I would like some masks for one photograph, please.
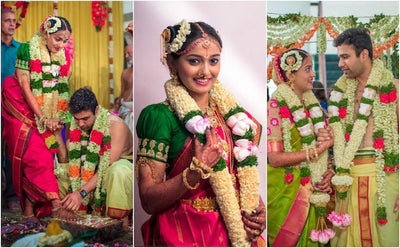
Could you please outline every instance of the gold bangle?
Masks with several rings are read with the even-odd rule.
[[[192,186],[188,183],[187,178],[187,173],[189,169],[190,168],[186,168],[183,172],[182,174],[183,182],[186,188],[190,190],[193,190],[198,188],[200,184],[200,182],[197,182],[195,186]]]
[[[198,171],[200,174],[202,179],[206,179],[210,177],[210,173],[204,173],[204,171],[200,168],[196,167],[193,161],[192,161],[189,168],[190,168],[190,170],[194,171]]]
[[[211,176],[209,175],[212,171],[212,169],[207,165],[201,162],[195,157],[192,158],[192,163],[194,163],[194,165],[198,168],[199,168],[203,171],[207,171],[204,173],[205,177],[206,178],[201,177],[204,179],[208,178]]]
[[[309,149],[307,149],[305,150],[306,154],[306,158],[307,162],[310,162],[309,151]]]

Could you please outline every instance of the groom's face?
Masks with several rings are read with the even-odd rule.
[[[353,78],[357,77],[362,74],[363,70],[363,61],[365,50],[361,52],[360,56],[357,56],[356,53],[355,49],[353,45],[343,44],[337,47],[337,51],[339,58],[339,62],[338,66],[342,69],[345,75],[349,78]]]

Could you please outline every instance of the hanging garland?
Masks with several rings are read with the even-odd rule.
[[[398,26],[399,20],[399,16],[390,16],[382,14],[376,15],[366,23],[358,22],[358,18],[353,16],[343,17],[326,17],[322,18],[305,16],[298,14],[287,14],[274,18],[267,15],[267,54],[273,56],[280,54],[287,50],[294,48],[302,48],[307,40],[308,42],[313,36],[318,29],[318,53],[323,54],[326,50],[326,32],[331,38],[335,39],[344,31],[352,27],[363,27],[369,29],[371,33],[371,38],[373,45],[373,54],[374,58],[378,58],[382,56],[384,52],[398,44],[399,36]],[[272,66],[268,66],[267,76],[268,80],[272,78]],[[395,69],[398,68],[398,60],[393,60]],[[390,56],[396,57],[395,48]],[[389,69],[391,65],[388,61],[387,65]]]
[[[20,15],[16,24],[16,29],[20,26],[25,19],[26,14],[29,4],[29,2],[27,1],[17,1],[14,6],[10,7],[5,5],[5,2],[3,2],[1,3],[1,7],[4,8],[11,9],[14,13],[19,9],[22,7],[22,9]]]
[[[105,25],[107,17],[107,5],[106,1],[92,1],[91,8],[92,6],[92,10],[91,12],[92,16],[92,20],[93,24],[96,28],[97,33],[98,32],[101,31],[103,26]]]
[[[113,72],[114,74],[113,67],[114,69],[113,60],[113,36],[112,17],[112,1],[108,1],[108,27],[109,35],[108,33],[109,39],[109,91],[110,95],[109,100],[110,104],[110,108],[113,108],[114,104],[114,85]]]
[[[58,1],[53,1],[53,15],[58,16]]]

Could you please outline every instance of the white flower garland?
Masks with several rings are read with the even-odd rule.
[[[177,35],[176,36],[170,44],[168,44],[168,52],[171,53],[175,53],[180,49],[181,49],[183,45],[186,40],[186,36],[190,34],[191,32],[190,24],[184,20],[182,20],[180,24],[181,25]]]
[[[398,155],[398,136],[397,125],[396,110],[396,103],[392,102],[385,104],[381,104],[377,90],[394,83],[393,82],[393,77],[390,72],[385,70],[382,61],[378,60],[374,60],[371,72],[368,78],[363,94],[359,110],[359,115],[353,125],[354,115],[354,110],[355,92],[357,85],[357,81],[353,79],[347,79],[344,74],[335,85],[331,95],[328,110],[329,110],[330,122],[335,134],[334,147],[334,157],[337,170],[344,169],[344,172],[339,173],[332,178],[332,183],[337,186],[342,187],[347,187],[346,192],[352,184],[352,178],[348,175],[350,167],[353,166],[354,155],[358,149],[365,134],[368,123],[368,119],[373,107],[374,125],[374,133],[380,130],[383,130],[383,137],[387,153],[393,153]],[[376,156],[378,188],[377,204],[378,210],[378,220],[384,219],[386,215],[385,204],[386,200],[385,183],[386,185],[384,167],[385,163],[382,149],[375,148]],[[353,126],[348,143],[345,140],[345,131],[348,126]],[[343,108],[347,108],[347,114],[344,118],[339,116],[339,107]],[[382,210],[384,214],[380,213]]]
[[[80,136],[88,136],[85,132],[81,130],[75,121],[71,121],[70,133],[78,131],[80,132],[79,141],[69,143],[70,165],[70,173],[71,187],[73,192],[77,191],[88,182],[82,179],[81,172],[78,175],[72,174],[73,168],[78,168],[79,172],[83,169],[87,171],[95,171],[97,166],[97,170],[98,176],[96,184],[96,189],[94,195],[96,200],[101,199],[101,193],[105,193],[106,190],[103,184],[106,171],[109,165],[110,155],[110,146],[106,148],[103,146],[107,145],[102,143],[100,145],[93,141],[81,140]],[[102,133],[102,137],[110,137],[110,120],[108,117],[109,113],[108,110],[99,105],[98,113],[89,139],[93,133],[97,134]],[[87,146],[87,151],[93,154],[98,154],[99,158],[99,163],[94,163],[87,158],[85,154],[81,154],[81,150],[82,146]],[[87,205],[91,197],[85,197],[82,202],[83,205]],[[71,157],[72,153],[78,151],[80,155],[79,157]],[[99,154],[102,149],[104,151],[103,155]],[[83,162],[83,166],[81,166]]]
[[[217,202],[220,207],[221,213],[228,231],[229,238],[233,246],[249,246],[250,244],[246,239],[246,234],[241,219],[240,208],[235,195],[235,190],[232,184],[231,177],[226,166],[223,170],[211,172],[210,183],[216,196]],[[167,97],[172,107],[176,112],[180,120],[183,121],[187,130],[194,134],[204,135],[205,128],[210,124],[202,116],[200,108],[181,83],[170,79],[165,84],[165,88]],[[259,202],[259,177],[258,172],[255,166],[246,165],[238,169],[238,175],[240,186],[240,205],[242,210],[250,212],[258,206]],[[234,97],[218,80],[213,86],[210,94],[224,117],[236,109],[240,108]],[[241,110],[227,118],[226,124],[231,128],[233,134],[239,136],[243,136],[249,132],[254,135],[256,132],[256,124]],[[243,138],[236,141],[234,149],[248,149],[247,158],[240,157],[241,152],[236,153],[235,158],[242,163],[247,163],[246,159],[256,154],[257,150],[252,142],[246,143],[242,141],[247,139]]]
[[[297,110],[291,112],[294,121],[298,122],[307,118],[307,124],[297,128],[302,136],[302,151],[312,148],[316,148],[316,140],[314,134],[317,134],[319,129],[325,127],[322,111],[318,101],[312,92],[308,91],[303,94],[304,101],[307,108],[310,108],[310,117],[314,119],[320,118],[321,122],[317,120],[314,126],[314,130],[312,130],[312,120],[306,117],[304,108],[303,108],[301,103],[297,96],[287,84],[279,84],[275,96],[278,102],[284,101],[286,103],[289,110],[295,109]],[[305,161],[301,162],[301,168],[308,168],[311,173],[311,178],[312,182],[319,182],[323,173],[327,170],[327,162],[328,154],[325,150],[319,157],[318,162],[309,162]],[[287,152],[292,152],[292,147],[290,143],[291,139],[291,126],[289,118],[282,118],[284,151]],[[320,199],[325,199],[326,197],[312,197],[315,201],[311,203],[318,205],[325,203]],[[303,142],[303,138],[307,136],[312,136],[312,140],[310,144]],[[321,192],[315,192],[311,195],[321,195]]]
[[[57,17],[53,16],[53,17],[48,18],[44,24],[43,29],[48,33],[46,34],[51,34],[56,32],[61,26],[61,20]],[[55,22],[54,26],[51,29],[51,24],[50,20],[54,20]]]

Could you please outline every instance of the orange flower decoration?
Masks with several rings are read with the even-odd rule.
[[[69,170],[70,177],[79,177],[80,173],[80,166],[71,166],[70,165]]]

